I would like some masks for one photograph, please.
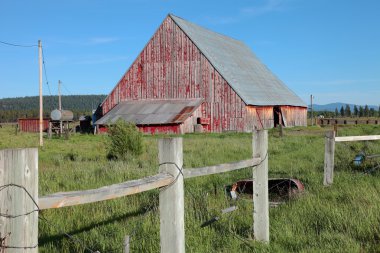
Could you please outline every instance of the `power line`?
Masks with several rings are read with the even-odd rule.
[[[38,45],[24,45],[11,43],[3,41],[0,41],[1,44],[4,44],[9,46],[22,47],[38,47]]]
[[[68,89],[66,85],[62,82],[61,83],[62,85],[69,95],[73,95]]]
[[[45,62],[44,53],[43,46],[42,48],[42,53],[43,63],[44,71],[46,82],[50,96],[52,96],[52,93],[51,92],[49,83],[47,74]]]

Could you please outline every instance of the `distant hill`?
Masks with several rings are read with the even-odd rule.
[[[26,117],[37,117],[39,114],[39,96],[32,96],[30,97],[26,97],[6,98],[0,99],[0,122],[15,122],[17,118]],[[70,95],[66,96],[62,96],[62,108],[64,109],[73,111],[75,119],[81,115],[86,114],[91,114],[92,109],[96,109],[99,104],[105,99],[106,95]],[[44,96],[43,100],[44,106],[44,116],[49,117],[51,111],[58,108],[58,96]]]
[[[337,107],[339,111],[342,106],[345,107],[347,104],[348,103],[344,103],[338,102],[337,103],[333,103],[322,105],[317,104],[313,104],[313,110],[316,111],[329,111],[334,112]],[[378,110],[379,106],[373,105],[368,105],[369,109],[374,108],[372,109]],[[352,112],[355,105],[355,104],[348,104],[350,107],[350,108]],[[357,107],[362,106],[364,109],[365,105],[357,105]],[[309,107],[310,109],[310,104]]]

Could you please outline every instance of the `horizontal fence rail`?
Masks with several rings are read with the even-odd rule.
[[[203,167],[188,169],[184,169],[183,174],[184,174],[184,178],[190,178],[209,175],[221,173],[228,172],[258,165],[261,161],[260,158],[251,158],[253,159],[243,160],[241,161],[222,164],[211,166]]]
[[[372,135],[368,136],[351,136],[335,137],[335,142],[342,142],[359,141],[365,141],[376,140],[380,140],[380,135]]]
[[[12,247],[27,248],[34,253],[38,251],[38,210],[66,207],[91,203],[118,198],[160,188],[159,199],[160,221],[160,244],[161,252],[170,253],[185,253],[185,245],[184,179],[233,171],[256,166],[251,175],[255,180],[253,200],[254,232],[256,241],[269,242],[268,180],[268,138],[266,130],[254,130],[252,138],[252,145],[253,151],[251,159],[204,167],[183,169],[183,151],[182,138],[165,138],[159,140],[159,167],[158,174],[143,178],[87,190],[54,193],[46,196],[38,197],[38,149],[0,150],[0,176],[0,191],[1,213],[6,213],[10,210],[16,212],[16,216],[9,216],[0,227],[1,236],[6,234],[13,235],[0,243],[0,253],[4,247],[9,248],[6,252],[12,253]],[[21,198],[16,195],[23,192],[17,188],[23,189],[30,198]],[[16,190],[3,190],[7,187],[16,187]],[[31,217],[30,221],[23,216]],[[24,239],[21,235],[27,235]]]
[[[76,205],[91,203],[100,201],[113,199],[129,195],[131,195],[158,188],[169,185],[174,179],[174,177],[168,174],[161,173],[156,175],[136,180],[129,181],[118,184],[111,185],[95,189],[85,190],[81,191],[63,192],[51,194],[46,196],[40,197],[38,202],[40,209],[58,208]]]
[[[363,141],[367,141],[380,140],[380,135],[358,136],[346,136],[336,137],[334,131],[330,131],[332,132],[327,132],[325,138],[325,147],[324,170],[324,176],[323,183],[326,187],[327,186],[331,185],[333,182],[334,164],[335,148],[335,143],[338,142],[342,142]],[[373,156],[376,157],[378,156]]]
[[[100,201],[108,200],[135,194],[169,185],[175,178],[171,174],[161,173],[156,175],[147,177],[140,179],[128,181],[99,188],[80,191],[60,192],[45,196],[39,198],[38,204],[41,210],[43,209],[60,208],[70,206],[92,203]],[[258,165],[260,162],[260,158],[249,159],[240,161],[204,167],[185,169],[183,170],[184,178],[190,178],[228,172]]]

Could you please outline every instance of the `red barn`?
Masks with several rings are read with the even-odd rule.
[[[102,117],[96,123],[99,129],[120,119],[133,122],[144,132],[186,133],[195,131],[216,132],[231,131],[248,132],[255,128],[270,128],[280,124],[287,126],[306,126],[307,105],[266,67],[243,42],[234,39],[211,31],[170,14],[165,19],[156,32],[136,59],[101,105]]]

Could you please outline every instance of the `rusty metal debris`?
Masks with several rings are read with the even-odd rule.
[[[281,202],[287,200],[304,191],[304,186],[300,180],[291,178],[272,178],[268,180],[268,184],[269,200],[277,205]],[[253,188],[254,180],[250,179],[241,180],[226,188],[229,194],[232,199],[237,199],[242,194],[247,194],[251,196],[253,195]]]
[[[208,220],[201,225],[201,228],[207,227],[208,226],[219,220],[220,218],[219,216],[215,216],[213,217],[209,220]],[[238,207],[236,206],[231,206],[222,210],[221,211],[221,215],[225,215],[224,214],[232,212],[238,209]]]

